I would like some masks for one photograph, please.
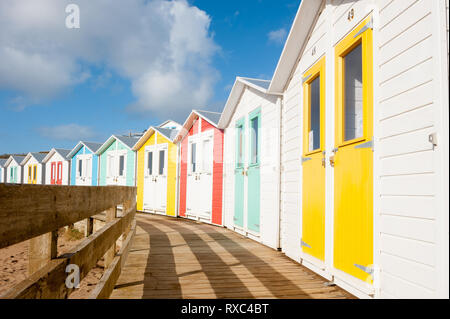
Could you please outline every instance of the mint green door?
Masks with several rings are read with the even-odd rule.
[[[249,114],[249,125],[250,131],[249,150],[248,177],[248,213],[247,228],[252,231],[259,233],[260,231],[260,143],[261,113],[259,109]]]
[[[235,200],[234,221],[234,225],[242,228],[244,225],[244,178],[245,170],[244,166],[245,154],[245,122],[243,118],[237,122],[236,127],[236,149],[235,172]]]

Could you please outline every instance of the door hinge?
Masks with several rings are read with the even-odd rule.
[[[312,160],[312,158],[306,157],[302,157],[302,164],[308,161]]]
[[[312,247],[306,243],[302,240],[301,241],[301,245],[302,247],[306,247],[311,249]]]
[[[373,140],[368,142],[355,146],[355,149],[362,149],[371,148],[373,152],[374,150],[374,142]]]
[[[374,273],[374,269],[370,267],[363,266],[358,264],[354,264],[354,266],[370,275],[373,275]]]
[[[370,29],[374,30],[373,29],[373,18],[371,18],[371,19],[357,34],[353,37],[356,38],[367,30]]]

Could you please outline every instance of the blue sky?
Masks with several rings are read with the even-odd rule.
[[[0,7],[0,61],[0,154],[48,150],[54,147],[71,149],[81,139],[103,143],[111,134],[143,131],[151,125],[156,125],[170,118],[183,123],[191,108],[221,111],[236,77],[241,76],[270,79],[275,69],[288,32],[301,0],[250,0],[242,1],[180,0],[175,3],[159,0],[152,1],[130,0],[129,9],[123,10],[109,0],[97,0],[94,5],[86,0],[66,1],[80,6],[80,30],[64,28],[65,8],[64,0],[55,7],[53,0],[24,0],[25,5],[19,5],[13,0],[4,0]]]

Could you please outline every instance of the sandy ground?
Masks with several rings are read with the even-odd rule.
[[[11,288],[18,283],[26,278],[28,274],[28,251],[29,243],[27,241],[8,247],[0,249],[0,294]],[[80,282],[80,289],[72,293],[69,298],[72,299],[81,299],[88,298],[89,294],[93,289],[103,274],[104,270],[102,261],[99,261],[98,266],[90,271],[90,273]],[[65,253],[82,241],[82,239],[78,240],[70,240],[60,232],[60,236],[58,238],[58,256]]]

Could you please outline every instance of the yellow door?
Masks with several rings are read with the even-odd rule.
[[[303,78],[304,104],[303,147],[302,165],[303,169],[302,222],[302,238],[301,245],[304,252],[324,262],[325,248],[325,136],[325,58],[322,58],[319,62],[306,72]]]
[[[32,167],[30,164],[28,167],[28,184],[32,184],[33,183],[32,172]]]
[[[334,166],[335,173],[334,242],[334,267],[367,282],[373,282],[371,277],[373,258],[373,59],[371,17],[369,17],[335,47],[336,61],[336,123],[334,156],[330,161]]]
[[[33,165],[33,175],[32,182],[33,184],[37,184],[37,165]]]

